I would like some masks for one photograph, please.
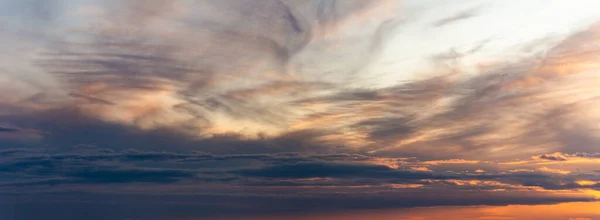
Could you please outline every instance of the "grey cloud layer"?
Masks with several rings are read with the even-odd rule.
[[[591,180],[600,180],[600,174],[592,173],[565,175],[537,172],[514,172],[494,171],[483,173],[469,173],[438,161],[419,161],[414,158],[385,158],[348,154],[312,154],[285,153],[277,154],[216,155],[201,153],[188,154],[161,152],[148,152],[132,150],[119,152],[87,146],[71,152],[51,153],[38,150],[4,150],[0,165],[0,193],[3,199],[3,207],[18,211],[1,212],[4,218],[23,218],[30,215],[23,211],[34,210],[39,214],[53,217],[82,215],[78,211],[96,212],[100,209],[109,211],[106,215],[138,217],[203,218],[212,216],[239,215],[262,213],[324,212],[354,210],[449,205],[475,205],[540,204],[573,201],[592,201],[591,197],[581,194],[542,193],[541,189],[556,190],[599,189],[599,184],[582,186],[573,182],[582,176]],[[397,162],[401,166],[394,168],[372,163],[383,159]],[[480,166],[490,168],[490,164],[484,161],[467,166],[474,169]],[[413,171],[410,167],[429,166],[434,171]],[[64,210],[60,207],[74,208],[61,214],[51,210]],[[128,208],[119,211],[116,207],[124,205]],[[91,219],[107,217],[93,215]],[[138,206],[147,211],[137,212]]]
[[[496,181],[507,185],[489,185],[493,187],[536,186],[549,189],[592,188],[598,186],[579,186],[575,182],[581,174],[589,180],[599,180],[600,176],[593,173],[574,173],[569,175],[528,171],[508,172],[507,168],[494,168],[494,163],[482,161],[457,169],[442,162],[430,161],[419,161],[414,158],[382,158],[353,154],[309,154],[289,153],[267,154],[240,154],[218,155],[202,153],[187,154],[162,152],[145,152],[133,150],[118,152],[93,148],[63,153],[50,154],[39,151],[28,151],[6,150],[2,152],[3,158],[0,165],[0,172],[7,174],[22,175],[24,182],[4,182],[5,186],[41,184],[64,184],[150,182],[159,183],[185,181],[206,181],[212,179],[216,181],[231,180],[228,184],[239,185],[265,183],[277,180],[268,184],[272,186],[282,179],[290,183],[297,181],[295,185],[322,183],[335,186],[336,184],[362,186],[365,181],[375,185],[396,184],[418,184],[431,185],[431,181],[464,180]],[[484,173],[469,173],[468,169],[492,169]],[[413,167],[431,167],[432,171],[414,171]],[[376,161],[387,161],[391,164],[397,164],[397,169],[381,164]],[[311,182],[301,182],[311,178],[318,178]],[[465,190],[478,185],[470,186],[466,185]],[[32,182],[31,176],[38,180]],[[244,179],[249,182],[238,182]]]
[[[598,134],[592,123],[598,94],[594,82],[600,55],[598,25],[567,37],[541,57],[534,57],[482,67],[476,76],[467,76],[456,66],[445,67],[429,76],[383,88],[357,88],[348,86],[362,70],[366,69],[403,21],[400,16],[382,17],[371,16],[385,14],[380,6],[394,1],[275,1],[124,1],[106,1],[102,15],[88,32],[67,32],[64,38],[51,38],[32,61],[32,65],[61,81],[60,91],[44,91],[20,101],[0,101],[0,205],[0,218],[32,218],[33,209],[65,218],[81,218],[79,211],[62,214],[57,212],[65,204],[73,210],[112,210],[97,218],[119,218],[125,214],[141,218],[175,212],[190,217],[235,213],[259,213],[389,208],[443,205],[474,205],[535,204],[568,201],[591,201],[593,197],[579,192],[585,190],[600,190],[600,174],[589,167],[596,167]],[[279,129],[275,135],[258,134],[250,137],[243,133],[246,120]],[[377,17],[359,36],[344,36],[354,22]],[[476,16],[472,10],[438,21],[436,27]],[[450,59],[459,61],[460,55],[434,57],[433,64],[443,66]],[[52,20],[56,10],[42,15],[41,20]],[[224,117],[234,122],[217,124],[218,117]],[[117,200],[128,205],[127,209],[115,206]],[[38,7],[51,10],[51,2]],[[98,201],[94,206],[80,201]],[[9,91],[8,95],[18,94],[25,91]],[[469,52],[476,53],[483,43]]]

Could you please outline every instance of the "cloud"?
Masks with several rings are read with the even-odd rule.
[[[597,157],[598,159],[598,153],[576,152],[578,153],[571,154],[560,152],[557,152],[549,154],[538,155],[531,157],[530,162],[536,162],[543,163],[546,161],[554,162],[559,163],[569,163],[574,162],[572,163],[587,162],[594,162]],[[529,162],[527,161],[521,161],[524,162]]]
[[[38,112],[30,114],[12,115],[2,118],[3,121],[8,121],[28,127],[35,127],[41,131],[41,140],[35,140],[38,144],[43,143],[53,148],[68,149],[81,144],[90,144],[109,149],[122,150],[141,147],[145,150],[153,150],[160,151],[164,150],[190,152],[195,150],[213,153],[267,153],[311,150],[318,152],[330,151],[311,138],[318,136],[316,131],[292,132],[273,137],[267,137],[260,139],[250,139],[236,133],[226,134],[207,134],[207,138],[198,138],[188,133],[185,126],[150,129],[141,129],[134,126],[130,126],[115,122],[107,122],[76,109],[59,109],[50,111]],[[61,124],[54,123],[57,119]],[[194,132],[197,127],[191,127]]]
[[[575,171],[567,173],[546,172],[556,169],[551,165],[529,165],[531,172],[507,172],[522,165],[504,165],[488,161],[473,163],[459,160],[437,161],[423,161],[412,158],[387,158],[356,154],[317,154],[295,153],[251,154],[221,154],[162,152],[135,150],[114,151],[89,145],[73,148],[69,151],[50,152],[46,149],[16,151],[11,150],[0,159],[0,172],[4,178],[0,178],[0,194],[9,201],[17,202],[26,195],[42,203],[57,202],[66,206],[72,206],[67,198],[75,195],[92,198],[96,203],[88,208],[98,208],[103,202],[130,201],[143,207],[179,207],[191,216],[204,217],[215,215],[223,211],[234,214],[321,211],[327,212],[363,209],[373,209],[447,205],[480,205],[541,204],[570,201],[591,201],[591,197],[579,190],[598,189],[598,184],[582,184],[582,180],[600,181],[600,175],[592,171]],[[197,209],[201,204],[212,204],[210,209]],[[164,212],[153,209],[153,218]],[[469,172],[477,168],[486,168],[479,172]],[[261,204],[259,210],[255,204]],[[45,197],[52,194],[52,198]]]
[[[58,0],[41,1],[39,0],[26,0],[14,3],[10,3],[6,2],[1,4],[0,5],[1,10],[8,15],[18,17],[22,22],[26,22],[30,25],[35,25],[36,28],[43,28],[57,19],[63,12],[63,8],[62,1]]]
[[[1,184],[1,186],[8,187],[52,186],[67,184],[72,185],[101,184],[116,184],[139,183],[172,183],[191,178],[195,176],[194,172],[179,170],[155,169],[106,169],[90,168],[86,169],[78,170],[67,173],[62,177],[58,177],[35,180],[29,180],[10,182]]]
[[[597,93],[594,86],[587,83],[592,75],[585,73],[596,57],[594,48],[580,48],[572,41],[594,45],[595,25],[586,30],[564,39],[544,57],[499,64],[483,69],[481,74],[471,77],[461,77],[453,70],[442,69],[440,73],[385,88],[340,88],[330,82],[303,79],[297,75],[275,74],[274,78],[262,71],[256,72],[258,81],[250,80],[243,86],[227,87],[228,83],[236,84],[239,75],[230,77],[220,71],[196,72],[186,49],[152,51],[161,47],[153,41],[111,42],[110,35],[115,34],[114,40],[119,41],[126,39],[120,31],[108,31],[109,38],[98,38],[98,42],[88,44],[67,46],[39,61],[40,66],[49,65],[47,69],[74,81],[66,84],[74,87],[79,99],[39,110],[21,109],[3,117],[2,121],[15,126],[39,129],[44,142],[54,147],[63,148],[81,144],[91,144],[119,150],[140,146],[152,150],[174,149],[203,151],[213,153],[268,153],[294,151],[338,152],[407,157],[415,156],[425,159],[452,159],[459,158],[470,160],[497,158],[526,157],[559,151],[571,154],[578,152],[591,152],[597,136],[587,117],[596,115],[587,106],[593,105]],[[55,124],[44,118],[59,118],[67,125],[58,130]],[[222,57],[208,52],[198,57],[215,58]],[[89,46],[92,52],[71,52]],[[232,62],[216,62],[225,69]],[[201,80],[200,84],[193,83],[194,79]],[[191,93],[191,88],[201,89]],[[100,72],[88,75],[88,71]]]
[[[568,37],[551,49],[545,57],[526,59],[514,62],[500,63],[484,69],[476,76],[459,78],[457,73],[443,73],[391,87],[376,89],[359,88],[307,99],[300,102],[323,108],[297,121],[303,125],[329,127],[335,132],[322,138],[332,140],[337,136],[351,136],[357,139],[339,140],[345,145],[365,148],[365,152],[381,155],[414,156],[424,158],[450,159],[454,158],[475,159],[488,155],[498,158],[536,155],[558,151],[573,153],[580,151],[591,151],[598,136],[594,128],[583,119],[593,115],[585,106],[595,105],[598,92],[593,85],[585,83],[595,77],[591,72],[595,67],[597,49],[592,48],[582,49],[570,41],[588,45],[595,45],[596,27],[592,26],[586,30]],[[577,124],[572,127],[565,124]]]
[[[23,153],[29,152],[28,150],[24,149],[12,148],[14,149],[4,149],[0,150],[0,155],[5,156],[13,155]]]
[[[569,174],[570,172],[570,171],[555,169],[551,169],[546,167],[542,167],[538,169],[540,170],[538,171],[545,172],[559,174],[566,175],[564,174]]]
[[[541,155],[538,157],[536,158],[542,159],[558,161],[566,161],[569,155],[566,155],[562,153],[558,152],[551,154],[547,154]]]
[[[395,27],[383,27],[384,19],[369,10],[384,10],[375,5],[353,2],[321,3],[302,9],[304,3],[293,1],[266,1],[258,5],[228,2],[210,4],[175,2],[156,12],[163,4],[159,2],[144,5],[144,10],[135,11],[139,4],[116,4],[121,10],[106,10],[111,15],[77,41],[58,42],[41,53],[35,64],[62,80],[69,98],[58,103],[46,104],[40,111],[18,106],[4,121],[21,120],[23,124],[36,123],[47,133],[54,126],[47,122],[25,122],[29,120],[44,120],[30,115],[54,115],[68,121],[70,127],[81,126],[69,132],[88,131],[91,138],[84,141],[59,130],[43,135],[44,141],[58,148],[82,144],[95,144],[114,149],[125,149],[129,146],[143,146],[151,150],[160,150],[171,147],[221,153],[241,152],[256,153],[314,150],[329,152],[357,153],[406,157],[415,156],[430,159],[477,159],[482,155],[500,158],[514,157],[517,148],[524,157],[559,151],[570,153],[587,151],[597,138],[592,126],[582,119],[582,114],[595,115],[584,107],[592,103],[596,92],[586,83],[586,71],[593,68],[595,49],[577,47],[577,43],[594,44],[595,26],[568,37],[551,49],[546,56],[499,64],[481,70],[481,74],[463,78],[459,69],[442,69],[430,75],[384,88],[353,88],[295,69],[309,56],[329,40],[315,37],[313,32],[335,23],[360,22],[364,19],[378,21],[373,33],[363,40],[376,42],[378,27],[388,37]],[[233,19],[225,19],[214,13],[191,15],[185,12],[187,6],[223,10]],[[185,27],[205,27],[202,32],[195,28],[161,29],[172,22],[178,22]],[[574,93],[584,88],[591,91],[584,97],[574,97]],[[318,14],[319,10],[336,11],[331,18]],[[104,135],[109,133],[121,140],[113,142]],[[578,123],[576,129],[561,122]],[[136,22],[146,22],[147,26],[132,25]],[[118,18],[133,22],[117,23]],[[561,88],[559,93],[549,88]]]
[[[187,172],[179,170],[172,170],[140,169],[130,169],[128,170],[124,169],[108,170],[90,170],[87,169],[67,174],[67,176],[95,183],[118,183],[141,182],[148,182],[161,183],[176,182],[180,178],[188,178],[194,176],[193,172]]]
[[[489,189],[521,189],[518,187],[533,186],[550,189],[571,189],[580,188],[581,184],[575,184],[581,171],[574,173],[568,170],[560,170],[546,164],[528,166],[532,172],[514,171],[514,165],[494,171],[467,172],[478,168],[499,166],[491,162],[477,163],[458,162],[446,163],[438,161],[417,161],[406,158],[382,158],[353,154],[313,154],[291,153],[261,154],[226,154],[220,155],[200,153],[147,152],[136,150],[128,150],[120,152],[84,149],[65,153],[43,153],[39,151],[25,151],[2,154],[6,157],[0,163],[0,172],[21,176],[37,177],[37,180],[25,179],[15,182],[6,182],[4,186],[32,186],[36,184],[83,184],[152,182],[162,184],[175,183],[181,181],[201,184],[216,181],[226,184],[256,186],[326,186],[341,187],[345,186],[394,187],[388,184],[421,184],[435,190],[437,184],[453,184],[461,188],[480,187],[492,187]],[[473,181],[479,183],[474,185],[453,183]],[[588,178],[600,178],[590,171]],[[168,170],[164,167],[175,167]]]
[[[6,127],[0,127],[0,133],[13,133],[21,131],[19,130],[21,129]]]
[[[385,166],[375,165],[332,163],[299,163],[297,164],[281,165],[255,169],[238,171],[239,174],[247,176],[269,177],[282,178],[307,178],[322,177],[345,178],[393,178],[396,180],[409,180],[432,179],[447,179],[454,178],[450,175],[447,176],[432,174],[428,172],[412,171],[406,171],[398,170]]]
[[[591,158],[600,158],[600,153],[591,153],[579,152],[574,155],[578,157]]]
[[[44,70],[60,79],[75,102],[66,104],[75,106],[106,120],[149,128],[171,126],[191,120],[202,121],[201,129],[206,132],[235,131],[221,119],[247,121],[249,129],[263,132],[273,126],[281,126],[286,120],[284,116],[294,112],[288,106],[259,100],[260,96],[268,96],[283,103],[300,95],[297,91],[292,93],[290,89],[295,88],[307,93],[329,89],[335,85],[321,80],[305,81],[296,73],[285,74],[294,70],[290,63],[294,57],[307,50],[312,50],[319,46],[313,32],[317,30],[336,29],[361,20],[377,21],[377,14],[370,13],[380,4],[364,4],[360,2],[337,2],[325,8],[335,11],[336,17],[325,18],[314,12],[323,10],[322,2],[303,10],[307,2],[270,0],[255,4],[236,2],[168,2],[161,1],[120,3],[112,2],[106,7],[109,12],[88,34],[77,34],[79,41],[57,42],[42,53],[36,64]],[[369,58],[386,41],[387,29],[392,29],[397,25],[383,24],[374,29],[373,41],[364,57]],[[176,23],[188,28],[162,29],[164,23]],[[146,98],[159,96],[163,99],[158,102]],[[207,13],[188,13],[193,8]],[[228,18],[224,19],[221,14],[214,11],[225,11]],[[251,87],[238,86],[244,83]]]
[[[452,16],[441,19],[437,21],[432,24],[434,27],[440,27],[452,24],[453,23],[468,19],[474,17],[478,15],[478,10],[475,8],[471,8],[458,13]]]
[[[59,80],[56,91],[18,91],[24,94],[36,94],[23,99],[1,100],[0,123],[15,127],[0,127],[0,197],[15,201],[32,194],[48,207],[51,201],[70,202],[74,193],[107,202],[127,198],[126,204],[138,204],[151,214],[164,214],[169,209],[204,217],[228,211],[236,213],[266,213],[296,211],[325,211],[447,205],[537,204],[551,202],[592,200],[600,182],[596,145],[599,135],[593,122],[598,115],[594,107],[598,96],[596,70],[598,66],[598,25],[566,37],[543,56],[514,59],[479,68],[476,74],[445,63],[450,59],[460,59],[454,55],[433,57],[432,63],[440,69],[387,87],[361,87],[355,76],[375,61],[377,54],[404,21],[396,11],[388,11],[397,2],[264,0],[259,3],[228,1],[134,1],[126,2],[112,1],[99,5],[103,13],[85,21],[92,24],[85,32],[73,31],[51,39],[52,43],[36,50],[32,65]],[[444,26],[477,15],[470,10],[436,22],[435,26]],[[148,217],[142,212],[125,210],[135,216]],[[475,53],[484,42],[467,52]]]

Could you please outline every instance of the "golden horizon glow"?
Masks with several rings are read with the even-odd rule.
[[[0,219],[64,219],[55,207],[64,208],[72,219],[101,211],[99,218],[184,219],[236,216],[251,219],[374,219],[587,220],[600,219],[600,31],[600,0],[447,1],[421,0],[224,0],[0,0],[0,135],[0,202],[11,210],[7,213],[0,205]],[[95,201],[83,206],[76,201]]]
[[[474,206],[432,207],[414,208],[394,210],[364,211],[360,212],[338,213],[326,214],[304,215],[301,217],[293,215],[289,215],[273,217],[249,218],[237,218],[247,220],[256,220],[260,219],[271,220],[283,218],[293,220],[307,219],[318,220],[365,220],[369,219],[388,220],[404,219],[409,220],[436,220],[440,219],[457,220],[471,219],[476,220],[520,220],[524,219],[531,220],[588,220],[600,218],[600,202],[577,202],[573,203],[567,203],[544,205],[519,205],[497,206]]]

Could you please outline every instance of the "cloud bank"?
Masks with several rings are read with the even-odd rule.
[[[87,212],[110,211],[91,218],[172,218],[211,217],[229,214],[318,212],[427,206],[541,204],[574,201],[592,201],[600,197],[600,180],[596,102],[600,91],[597,85],[600,60],[600,25],[595,24],[552,42],[541,40],[510,48],[522,56],[496,59],[467,69],[460,65],[461,59],[478,52],[493,39],[477,45],[467,53],[435,54],[429,59],[430,71],[408,80],[377,87],[360,80],[369,76],[380,55],[416,18],[403,10],[401,1],[325,1],[267,0],[251,3],[242,1],[107,1],[82,6],[69,1],[29,2],[3,6],[38,12],[39,16],[9,15],[31,23],[30,30],[7,21],[2,39],[22,38],[13,45],[27,52],[16,54],[0,72],[0,202],[6,219],[37,218],[36,214],[77,219]],[[476,10],[468,10],[432,23],[436,28],[450,28],[454,22],[478,18]],[[530,46],[538,44],[547,49],[533,55]],[[73,207],[74,212],[61,213],[62,207]]]

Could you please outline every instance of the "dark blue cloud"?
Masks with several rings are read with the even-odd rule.
[[[16,148],[11,148],[7,149],[4,149],[0,150],[0,156],[10,156],[22,153],[28,152],[30,151],[26,149]]]
[[[412,180],[429,179],[443,179],[460,178],[459,176],[451,175],[438,175],[427,172],[422,172],[399,170],[380,165],[356,164],[334,163],[303,163],[279,165],[260,168],[235,171],[235,173],[246,176],[277,178],[300,178],[323,177],[346,178],[388,178]]]
[[[199,139],[183,133],[181,129],[161,128],[145,130],[132,126],[108,122],[91,116],[73,108],[66,108],[40,112],[0,116],[0,122],[7,122],[26,127],[32,127],[40,131],[41,140],[27,147],[40,147],[70,150],[73,146],[90,145],[113,150],[124,150],[132,148],[137,148],[147,151],[162,151],[166,150],[183,152],[198,151],[219,154],[250,154],[288,152],[308,152],[317,154],[334,152],[332,150],[315,141],[315,138],[323,135],[316,131],[301,131],[286,133],[276,137],[252,140],[235,134],[229,135],[215,135],[211,138]],[[14,144],[9,143],[0,146],[0,150],[3,147],[15,148]],[[345,154],[351,151],[345,149],[337,149]]]
[[[564,197],[534,191],[530,192],[516,191],[506,186],[453,184],[454,180],[491,180],[515,186],[536,186],[549,189],[599,188],[595,186],[581,187],[575,183],[576,176],[526,172],[504,173],[475,173],[444,172],[443,165],[431,172],[413,171],[403,166],[397,169],[386,166],[370,164],[374,157],[352,154],[315,154],[289,153],[261,154],[225,154],[158,152],[136,150],[112,151],[88,146],[65,152],[50,153],[37,150],[10,152],[0,159],[0,201],[7,206],[0,206],[0,216],[9,219],[25,219],[39,216],[20,213],[30,211],[61,219],[81,216],[80,210],[71,211],[67,214],[46,208],[59,204],[56,209],[61,210],[65,207],[95,212],[103,209],[110,213],[93,217],[89,219],[127,216],[139,218],[211,218],[216,216],[273,213],[317,212],[447,205],[482,205],[535,204],[575,201],[590,201],[589,197],[581,196]],[[423,186],[416,188],[390,188],[389,184],[418,184]],[[72,201],[95,201],[93,206]],[[7,207],[19,212],[2,212]],[[490,191],[497,189],[506,190],[502,192]],[[402,160],[418,164],[418,161]],[[105,191],[107,185],[111,186],[109,191]],[[594,179],[594,175],[585,178]]]
[[[86,182],[97,183],[121,183],[140,182],[163,183],[177,182],[180,178],[190,178],[195,176],[194,172],[181,170],[149,169],[86,169],[68,173],[66,176],[75,178]]]
[[[210,182],[219,182],[231,185],[297,186],[308,185],[316,186],[375,185],[415,183],[429,185],[429,180],[468,180],[491,180],[519,186],[537,186],[547,189],[574,189],[583,187],[576,184],[577,176],[535,172],[481,173],[445,172],[442,166],[431,172],[412,170],[408,167],[392,168],[387,166],[371,164],[369,161],[377,158],[354,154],[314,154],[286,153],[264,154],[227,154],[219,155],[203,153],[182,153],[129,150],[118,152],[96,149],[92,151],[86,150],[60,153],[45,154],[38,151],[26,151],[19,153],[8,153],[0,162],[0,173],[28,177],[5,183],[9,185],[61,184],[70,183],[87,184],[148,182],[169,184],[183,180],[201,183]],[[299,180],[306,178],[335,178],[333,182],[303,182]],[[464,186],[456,185],[456,190],[468,187],[475,188],[482,186]],[[418,161],[407,162],[420,166]],[[584,179],[594,179],[596,176],[588,176]],[[595,188],[595,186],[587,186],[584,188]],[[489,186],[496,189],[500,186]]]
[[[13,133],[21,131],[19,130],[21,129],[6,127],[0,127],[0,133]]]

